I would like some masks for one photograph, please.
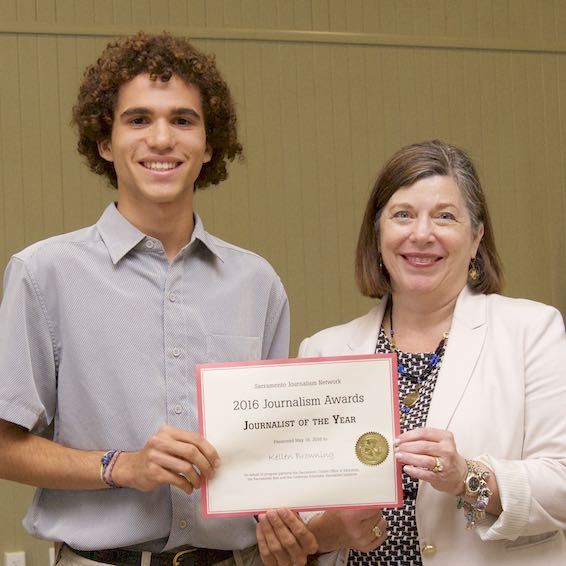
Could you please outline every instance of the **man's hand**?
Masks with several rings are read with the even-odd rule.
[[[219,456],[213,446],[198,433],[188,431],[165,425],[153,436],[149,439],[142,450],[135,452],[123,452],[117,461],[112,473],[114,482],[121,487],[129,487],[143,491],[151,491],[164,484],[174,485],[189,494],[201,487],[201,476],[212,478],[215,470],[220,464]]]

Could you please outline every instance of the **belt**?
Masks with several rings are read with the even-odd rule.
[[[231,550],[227,550],[187,547],[176,552],[151,554],[150,566],[211,566],[217,563],[231,558],[233,554]],[[142,552],[138,551],[121,549],[110,549],[89,551],[79,550],[69,547],[72,552],[78,555],[93,561],[116,565],[117,566],[140,566],[141,562]]]

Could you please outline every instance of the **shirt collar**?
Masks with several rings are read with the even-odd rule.
[[[96,225],[101,237],[107,248],[113,263],[116,264],[130,251],[146,237],[145,235],[129,222],[120,213],[117,209],[115,203],[110,203],[103,213]]]
[[[204,228],[203,222],[198,214],[194,213],[194,224],[193,233],[191,239],[191,243],[195,240],[199,240],[203,245],[221,261],[224,262],[224,259],[220,251],[220,248],[215,241],[213,236],[210,235]]]
[[[105,210],[97,223],[97,228],[107,248],[113,263],[116,264],[135,247],[147,237],[147,236],[130,223],[118,210],[115,203],[111,203]],[[194,241],[198,240],[203,243],[205,247],[219,259],[224,261],[218,246],[211,235],[205,230],[202,221],[199,216],[195,212],[193,233],[189,245]]]

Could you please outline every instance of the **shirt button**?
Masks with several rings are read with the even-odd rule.
[[[168,298],[170,302],[175,302],[176,300],[176,295],[173,293],[169,293]]]
[[[185,529],[187,526],[187,522],[185,520],[181,520],[179,523],[179,527],[182,529]]]
[[[174,348],[173,351],[173,356],[175,357],[179,357],[181,353],[181,350],[178,348]]]
[[[150,240],[147,240],[145,243],[146,248],[150,249],[154,248],[154,242]]]
[[[180,405],[176,405],[174,408],[174,412],[177,414],[181,414],[183,410],[182,406]]]
[[[435,554],[437,550],[437,547],[433,544],[427,544],[422,547],[421,551],[423,555],[427,556],[431,556]]]

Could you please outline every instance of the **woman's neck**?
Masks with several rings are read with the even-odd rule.
[[[387,309],[387,314],[384,320],[384,328],[391,334],[392,320],[393,318],[394,338],[397,349],[406,352],[433,352],[445,333],[450,329],[457,296],[444,301],[429,302],[420,298],[415,299],[394,293],[391,298],[393,307]]]

